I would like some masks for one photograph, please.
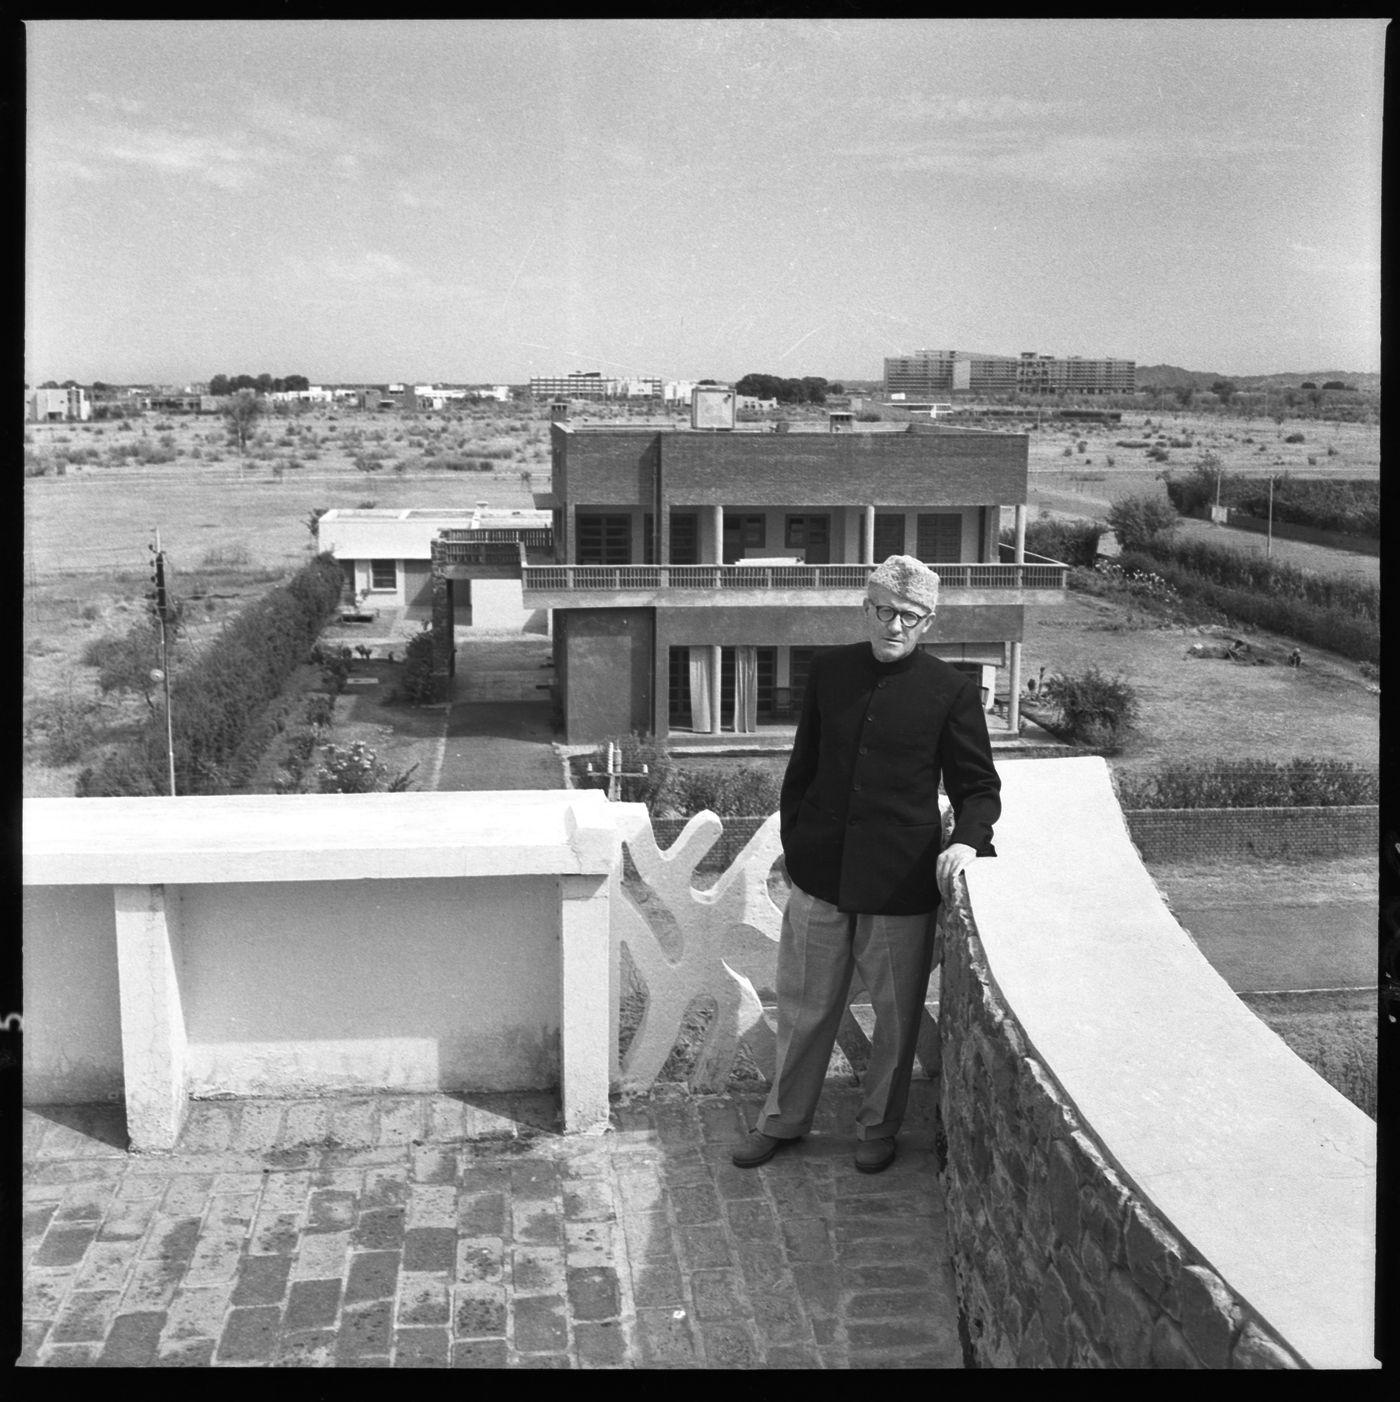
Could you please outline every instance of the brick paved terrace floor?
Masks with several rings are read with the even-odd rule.
[[[378,1095],[355,1099],[196,1101],[177,1149],[169,1155],[128,1154],[120,1106],[52,1107],[24,1111],[22,1366],[270,1366],[714,1368],[962,1367],[933,1147],[936,1082],[916,1080],[897,1162],[882,1175],[859,1175],[852,1164],[855,1088],[829,1082],[814,1133],[757,1170],[734,1169],[728,1154],[761,1105],[761,1094],[694,1096],[670,1088],[615,1104],[610,1131],[594,1138],[557,1133],[553,1096]]]

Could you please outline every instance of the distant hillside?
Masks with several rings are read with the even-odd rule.
[[[1205,372],[1191,371],[1175,365],[1136,366],[1136,383],[1139,388],[1159,387],[1169,389],[1190,386],[1200,389],[1208,389],[1212,382],[1221,379],[1229,379],[1240,389],[1297,387],[1306,380],[1320,386],[1331,379],[1341,381],[1361,391],[1379,392],[1381,378],[1379,374],[1332,370],[1316,370],[1301,372],[1279,372],[1258,376],[1243,376],[1215,371]]]

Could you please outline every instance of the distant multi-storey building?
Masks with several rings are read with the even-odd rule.
[[[888,397],[918,400],[958,394],[993,396],[1017,393],[1035,395],[1053,394],[1098,395],[1135,393],[1135,361],[1110,358],[1056,357],[1026,350],[1018,356],[948,350],[922,350],[911,356],[885,358],[885,392]]]
[[[565,376],[532,377],[529,382],[529,394],[536,399],[565,400],[651,399],[689,404],[693,383],[685,381],[667,381],[655,376],[607,377],[600,372],[575,372]]]
[[[579,399],[600,400],[614,398],[619,395],[621,382],[617,379],[603,376],[600,372],[575,372],[563,377],[532,377],[529,382],[529,392],[534,398],[555,399]]]

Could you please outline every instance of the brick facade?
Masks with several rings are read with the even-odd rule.
[[[1303,857],[1330,859],[1374,852],[1380,832],[1377,806],[1339,806],[1333,807],[1132,810],[1124,813],[1133,841],[1146,862],[1160,862],[1243,857],[1272,860]]]

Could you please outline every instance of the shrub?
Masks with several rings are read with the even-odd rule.
[[[1136,596],[1152,598],[1164,603],[1174,603],[1179,601],[1179,595],[1175,588],[1156,571],[1134,568],[1135,556],[1129,551],[1116,562],[1108,560],[1098,560],[1094,566],[1095,573],[1111,584],[1120,586]]]
[[[1092,567],[1096,558],[1098,542],[1104,528],[1100,522],[1091,520],[1066,521],[1050,519],[1027,522],[1025,537],[1025,548],[1028,554],[1039,555],[1074,566]],[[1015,532],[1009,528],[1001,532],[1000,541],[1009,546],[1014,545]]]
[[[1380,535],[1380,482],[1375,480],[1322,481],[1292,478],[1286,474],[1275,481],[1272,509],[1273,520],[1345,533],[1376,537]],[[1233,504],[1250,515],[1265,517],[1270,510],[1268,484],[1251,482],[1239,491]]]
[[[688,769],[678,766],[657,799],[655,807],[686,817],[707,809],[722,817],[766,816],[778,810],[782,777],[768,768],[746,764],[736,769]]]
[[[207,550],[201,560],[201,568],[233,568],[250,565],[252,561],[251,553],[247,545],[241,541],[229,545],[212,547]]]
[[[1288,444],[1299,444],[1305,442],[1305,436],[1301,433],[1295,432],[1284,437],[1284,442]]]
[[[393,699],[413,705],[423,705],[435,699],[435,681],[433,673],[433,628],[426,623],[418,634],[414,635],[408,642],[398,684],[393,693]]]
[[[323,747],[324,763],[317,769],[318,793],[363,793],[377,791],[387,777],[387,768],[372,749],[358,741],[345,748],[330,743]]]
[[[1110,753],[1120,750],[1140,711],[1136,690],[1122,676],[1108,676],[1094,664],[1082,672],[1053,674],[1044,679],[1040,694],[1057,710],[1061,732],[1078,743]]]
[[[1136,548],[1173,530],[1178,519],[1176,510],[1169,500],[1139,495],[1120,499],[1109,508],[1108,521],[1120,546],[1125,550]]]
[[[98,707],[92,698],[75,696],[71,688],[67,692],[41,699],[31,708],[25,723],[26,735],[41,741],[44,762],[52,767],[73,764],[95,741],[97,734],[96,718]]]
[[[335,701],[334,696],[324,693],[311,693],[306,698],[303,711],[304,723],[314,729],[326,729],[332,724]]]
[[[1115,783],[1123,809],[1276,807],[1370,805],[1379,802],[1379,775],[1375,769],[1333,759],[1299,758],[1278,762],[1265,760],[1168,762],[1149,770],[1115,773]]]

